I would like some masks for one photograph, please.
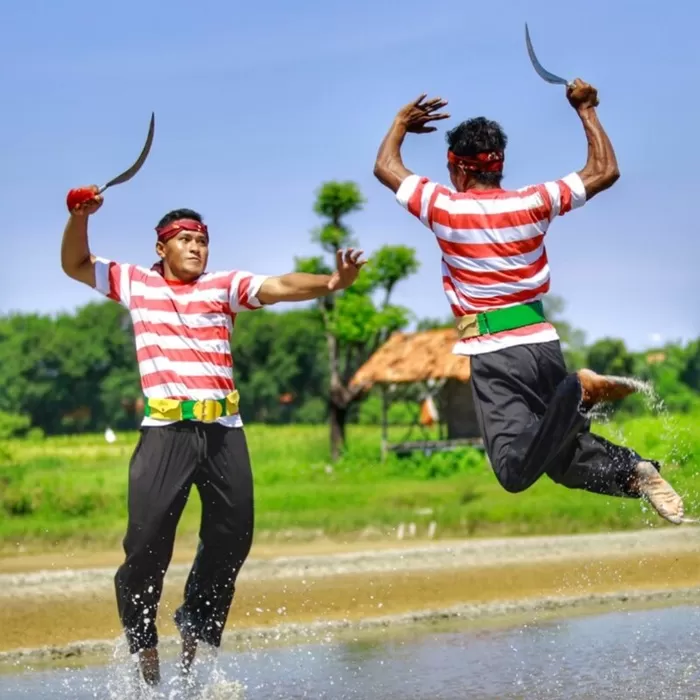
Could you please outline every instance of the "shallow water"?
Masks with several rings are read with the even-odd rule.
[[[699,607],[683,607],[612,613],[495,630],[477,631],[452,628],[441,631],[418,628],[393,635],[377,633],[365,634],[355,641],[338,641],[252,651],[222,650],[216,669],[204,658],[199,669],[199,687],[186,691],[173,684],[174,666],[171,660],[164,662],[162,696],[170,700],[219,699],[235,700],[295,700],[305,698],[341,700],[494,699],[592,699],[677,700],[700,697]],[[113,663],[109,666],[0,676],[0,697],[4,700],[118,699],[138,698],[127,662]]]

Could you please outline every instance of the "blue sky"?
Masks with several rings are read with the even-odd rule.
[[[387,2],[378,0],[242,3],[219,0],[99,3],[23,0],[0,8],[3,111],[0,115],[1,189],[8,246],[0,282],[0,311],[66,311],[97,297],[95,293],[62,275],[59,262],[60,239],[66,216],[65,195],[70,186],[105,181],[131,163],[141,147],[151,110],[156,112],[156,139],[148,162],[133,181],[107,192],[105,205],[91,223],[91,246],[95,254],[144,265],[153,261],[154,224],[165,211],[184,205],[202,211],[212,231],[211,268],[241,268],[273,275],[291,270],[294,256],[314,254],[309,232],[318,222],[311,209],[315,190],[326,179],[356,180],[369,202],[349,222],[368,253],[387,242],[416,246],[422,265],[420,273],[397,289],[396,301],[411,307],[418,316],[445,317],[449,311],[440,286],[438,249],[430,233],[403,211],[371,175],[376,149],[397,108],[422,92],[448,99],[451,117],[436,135],[409,136],[404,153],[407,166],[422,174],[445,180],[444,129],[469,116],[485,115],[500,121],[509,135],[505,184],[514,187],[561,176],[584,165],[587,150],[582,130],[561,89],[542,82],[531,69],[524,46],[523,25],[527,19],[540,60],[552,71],[589,80],[600,89],[600,116],[616,148],[623,176],[614,188],[552,227],[548,242],[553,292],[565,298],[568,318],[592,338],[617,335],[636,350],[663,341],[696,337],[700,331],[699,241],[695,206],[700,188],[698,130],[700,57],[696,38],[700,9],[688,3],[610,2],[470,3],[460,0]]]

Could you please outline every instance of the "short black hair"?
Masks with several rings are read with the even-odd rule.
[[[476,117],[463,122],[446,133],[446,139],[450,150],[458,156],[475,156],[479,153],[494,151],[505,151],[508,139],[502,127],[498,122],[482,117]],[[501,172],[473,172],[473,178],[481,184],[499,187],[503,176]]]
[[[182,208],[184,209],[179,209],[173,210],[164,215],[158,223],[156,228],[159,229],[179,219],[192,219],[201,223],[203,223],[203,217],[197,212],[190,209]]]

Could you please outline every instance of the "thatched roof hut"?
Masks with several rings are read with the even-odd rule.
[[[452,379],[462,382],[468,382],[470,378],[470,362],[468,357],[451,354],[457,339],[457,331],[451,328],[409,333],[396,332],[387,341],[356,373],[352,380],[353,384],[364,383],[368,388],[376,384],[391,384],[424,382],[430,380]]]
[[[445,427],[447,440],[434,440],[396,445],[389,448],[408,452],[412,449],[426,449],[426,444],[431,451],[450,448],[461,442],[479,441],[479,431],[471,389],[468,383],[470,379],[470,359],[466,356],[454,355],[452,351],[457,339],[457,331],[451,328],[409,333],[395,332],[354,375],[351,384],[362,384],[368,389],[375,385],[390,386],[400,384],[428,383],[433,388],[428,391],[435,399],[439,407],[441,439]],[[386,443],[386,412],[387,392],[384,390],[383,435]]]

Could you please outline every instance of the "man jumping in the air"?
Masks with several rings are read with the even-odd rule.
[[[150,269],[93,257],[88,244],[88,217],[99,209],[103,201],[94,186],[95,197],[71,211],[63,236],[61,259],[64,273],[127,307],[132,318],[146,412],[129,471],[128,526],[124,542],[126,558],[115,577],[118,611],[132,654],[138,654],[143,680],[154,686],[160,679],[156,619],[164,577],[172,556],[176,529],[193,484],[197,487],[203,504],[199,548],[184,591],[184,602],[174,616],[183,640],[182,671],[189,671],[199,641],[218,648],[233,598],[236,579],[251,549],[254,523],[253,482],[247,444],[238,410],[239,398],[233,380],[230,336],[236,314],[271,304],[315,299],[352,285],[364,263],[361,251],[338,251],[336,271],[331,275],[292,273],[280,276],[263,276],[241,271],[205,273],[209,251],[209,233],[199,214],[187,209],[170,212],[158,223],[156,249],[160,261]]]
[[[635,390],[620,378],[601,376],[587,369],[568,374],[555,328],[545,319],[541,299],[549,289],[549,268],[543,240],[553,219],[581,206],[616,181],[620,175],[613,148],[597,117],[598,91],[578,79],[567,90],[567,98],[581,119],[588,143],[588,159],[583,169],[558,180],[511,191],[500,187],[507,138],[499,124],[481,117],[465,121],[447,133],[447,163],[454,190],[412,173],[403,164],[400,151],[406,133],[428,133],[436,130],[429,122],[450,117],[439,111],[448,103],[440,98],[426,100],[424,95],[400,110],[378,151],[374,175],[396,194],[397,201],[432,231],[442,252],[442,284],[456,321],[459,338],[453,353],[471,356],[471,381],[480,429],[492,467],[501,485],[510,492],[524,492],[544,474],[562,485],[608,495],[647,499],[662,518],[679,525],[684,518],[682,499],[660,475],[660,465],[590,433],[590,409],[601,401],[621,399]]]

